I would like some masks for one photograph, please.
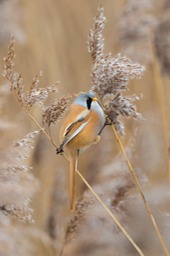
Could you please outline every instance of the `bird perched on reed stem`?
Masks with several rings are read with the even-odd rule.
[[[74,210],[75,192],[75,174],[77,167],[78,155],[91,145],[97,143],[100,139],[100,135],[105,125],[105,115],[103,110],[100,104],[95,96],[94,92],[91,91],[86,93],[82,93],[76,97],[65,117],[63,119],[62,125],[61,125],[59,137],[61,145],[57,149],[57,154],[61,154],[64,152],[65,156],[69,162],[70,166],[70,206],[71,210]]]

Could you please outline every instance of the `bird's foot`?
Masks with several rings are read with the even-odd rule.
[[[63,144],[62,144],[57,148],[56,149],[56,154],[61,154],[62,156],[63,151],[64,153]]]
[[[108,116],[106,118],[105,126],[110,125],[114,124],[113,123],[113,120],[112,122]]]

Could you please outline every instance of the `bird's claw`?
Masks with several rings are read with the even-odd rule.
[[[63,151],[64,153],[63,146],[64,145],[60,145],[57,149],[56,147],[56,154],[61,154],[62,156]]]

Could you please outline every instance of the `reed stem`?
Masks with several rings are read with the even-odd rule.
[[[147,202],[146,198],[144,194],[140,183],[138,179],[131,163],[125,151],[125,149],[122,142],[115,129],[113,125],[112,124],[112,129],[116,139],[120,147],[124,157],[127,163],[128,167],[135,182],[136,186],[137,187],[139,191],[145,206],[146,210],[147,211],[152,223],[163,249],[166,256],[170,256],[168,249],[161,234],[154,217],[151,211],[149,204]]]
[[[117,219],[111,211],[102,200],[97,194],[86,180],[81,173],[78,170],[76,171],[77,173],[83,181],[94,196],[102,206],[112,219],[123,233],[129,241],[132,244],[139,254],[139,255],[144,256],[143,252],[142,251],[132,238]]]

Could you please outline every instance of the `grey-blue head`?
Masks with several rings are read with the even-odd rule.
[[[91,108],[92,101],[97,101],[97,97],[96,99],[95,94],[93,91],[89,91],[91,92],[83,93],[79,95],[75,98],[74,103],[81,106],[86,107],[90,110]]]

